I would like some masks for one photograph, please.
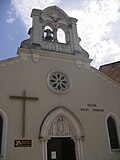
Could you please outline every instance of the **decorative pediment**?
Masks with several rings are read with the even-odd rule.
[[[61,9],[59,7],[55,6],[52,6],[47,8],[42,12],[45,14],[49,16],[54,22],[58,22],[60,20],[67,20],[68,22],[69,18],[68,15]]]

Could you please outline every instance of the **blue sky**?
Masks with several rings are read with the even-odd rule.
[[[97,68],[101,65],[117,61],[120,61],[120,23],[120,0],[63,0],[45,0],[47,1],[39,0],[0,0],[0,56],[0,60],[1,60],[17,56],[16,55],[17,49],[22,41],[28,38],[28,33],[27,35],[28,30],[31,26],[31,19],[30,15],[33,8],[41,9],[45,9],[47,7],[51,5],[56,5],[65,11],[69,16],[74,17],[78,19],[77,27],[79,36],[82,40],[80,45],[88,52],[90,56],[93,60],[92,65]]]
[[[20,19],[19,20],[19,16],[18,19],[17,17],[15,21],[10,23],[10,21],[8,24],[7,20],[9,16],[10,2],[9,0],[0,0],[0,38],[1,36],[0,43],[0,57],[1,61],[3,59],[10,58],[16,56],[17,47],[19,46],[21,41],[24,39],[26,39],[27,35],[26,29],[24,25]],[[14,13],[13,16],[15,17]]]

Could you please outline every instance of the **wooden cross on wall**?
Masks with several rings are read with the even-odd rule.
[[[22,116],[22,137],[25,137],[25,123],[26,109],[26,101],[29,100],[34,100],[35,101],[40,99],[37,97],[30,97],[26,96],[26,90],[23,91],[23,96],[11,96],[8,98],[12,99],[21,100],[23,101],[23,109],[22,113],[23,111]]]

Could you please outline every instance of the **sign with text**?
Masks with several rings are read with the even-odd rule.
[[[56,159],[56,151],[52,151],[51,154],[51,159]]]
[[[96,105],[98,104],[93,104],[95,103],[91,104],[87,104],[85,107],[81,108],[81,111],[87,112],[91,111],[96,112],[104,112],[104,109],[102,108],[100,108]]]
[[[21,140],[17,139],[18,140],[14,140],[14,147],[32,147],[32,140],[27,140],[29,139],[25,140]]]

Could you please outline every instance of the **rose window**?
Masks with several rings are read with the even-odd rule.
[[[69,87],[70,85],[68,77],[63,73],[61,72],[55,72],[51,74],[50,73],[49,79],[49,83],[51,88],[55,90],[53,91],[61,92],[62,91],[66,91]]]

